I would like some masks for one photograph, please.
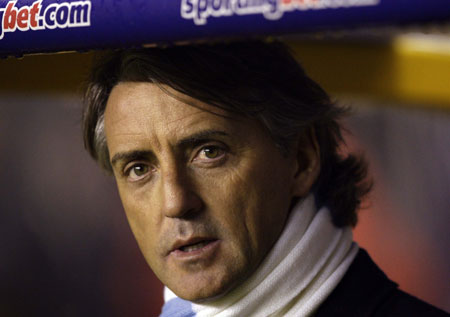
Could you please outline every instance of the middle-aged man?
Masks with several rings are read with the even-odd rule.
[[[84,115],[84,134],[86,147],[104,169],[114,174],[127,217],[140,248],[152,270],[166,286],[162,316],[445,316],[447,314],[399,290],[352,240],[351,228],[357,221],[356,213],[362,198],[370,189],[364,161],[352,155],[344,155],[338,151],[341,135],[338,120],[346,111],[334,105],[323,90],[307,76],[282,44],[252,41],[224,44],[210,44],[118,51],[102,57],[94,68],[87,91]]]

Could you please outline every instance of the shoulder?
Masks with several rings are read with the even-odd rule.
[[[376,312],[378,317],[379,316],[434,316],[438,317],[443,316],[450,316],[449,314],[421,300],[402,291],[397,289],[385,300]]]
[[[449,314],[410,295],[398,289],[398,285],[389,279],[377,266],[368,255],[366,251],[361,249],[344,277],[335,289],[319,308],[314,317],[337,316],[399,316],[450,316]]]

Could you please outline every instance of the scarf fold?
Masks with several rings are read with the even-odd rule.
[[[358,247],[352,240],[351,227],[337,228],[332,224],[331,215],[327,207],[323,207],[317,212],[312,194],[295,205],[289,216],[285,228],[280,237],[259,267],[248,280],[221,298],[200,304],[196,304],[180,299],[166,287],[164,292],[165,302],[161,317],[189,317],[193,316],[204,317],[215,316],[219,317],[244,316],[310,316],[328,296],[341,280],[357,253]]]

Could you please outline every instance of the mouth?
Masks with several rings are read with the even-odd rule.
[[[182,246],[179,248],[177,249],[183,252],[190,252],[195,251],[201,249],[213,241],[215,240],[205,240],[207,241],[203,241],[196,243],[188,245]]]
[[[216,248],[218,244],[219,240],[215,239],[195,238],[197,239],[190,239],[186,241],[178,241],[169,253],[169,254],[173,255],[177,257],[185,257],[198,256]]]

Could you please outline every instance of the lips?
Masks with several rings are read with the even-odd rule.
[[[208,244],[209,244],[211,240],[209,241],[201,241],[201,242],[190,245],[180,247],[179,250],[183,251],[184,252],[189,252],[197,250],[202,248]]]
[[[203,238],[199,237],[197,238],[193,238],[186,240],[179,240],[174,244],[169,253],[170,254],[184,255],[195,254],[206,250],[216,243],[219,240],[211,238]]]

